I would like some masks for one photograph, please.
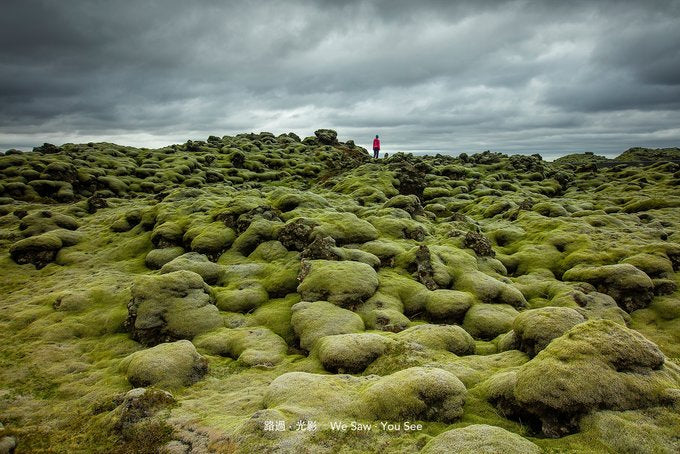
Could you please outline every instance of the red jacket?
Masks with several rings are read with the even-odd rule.
[[[373,141],[373,149],[380,149],[380,140],[377,138],[376,137]]]

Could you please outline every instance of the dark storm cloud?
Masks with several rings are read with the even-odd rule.
[[[158,146],[176,141],[252,130],[295,131],[305,135],[320,127],[338,128],[341,137],[365,142],[380,131],[387,149],[456,152],[489,149],[550,154],[584,150],[614,153],[633,145],[654,146],[679,145],[680,128],[680,2],[436,1],[199,1],[23,1],[4,1],[0,24],[0,148],[29,148],[42,142],[106,140],[139,145]]]

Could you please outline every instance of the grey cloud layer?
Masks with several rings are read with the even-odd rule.
[[[0,148],[28,148],[48,139],[53,142],[107,140],[154,146],[186,139],[254,130],[288,131],[309,134],[318,127],[336,127],[342,136],[367,142],[375,132],[381,132],[387,149],[455,152],[494,149],[503,151],[556,153],[584,150],[614,153],[633,145],[664,146],[680,144],[680,2],[592,2],[304,1],[269,2],[219,1],[67,1],[6,1],[0,19]]]

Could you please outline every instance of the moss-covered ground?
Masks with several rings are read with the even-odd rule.
[[[319,130],[314,138],[264,133],[219,137],[158,149],[141,149],[105,143],[37,147],[33,152],[8,151],[0,160],[0,448],[19,452],[294,452],[298,453],[371,452],[544,452],[679,452],[680,448],[680,168],[678,150],[630,150],[615,161],[585,153],[546,163],[538,156],[510,156],[488,152],[473,155],[416,157],[399,153],[377,161],[351,142],[339,143],[333,131]]]

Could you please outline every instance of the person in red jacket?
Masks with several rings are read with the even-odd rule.
[[[373,141],[373,147],[374,155],[374,159],[377,159],[379,156],[380,148],[380,144],[379,135],[376,135],[374,140]]]

